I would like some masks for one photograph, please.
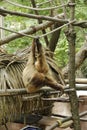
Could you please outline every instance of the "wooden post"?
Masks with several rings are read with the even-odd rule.
[[[3,27],[4,19],[4,17],[0,15],[0,26]],[[4,30],[0,29],[0,37],[1,39],[4,38]]]
[[[74,130],[81,130],[80,123],[78,108],[78,102],[76,93],[75,78],[75,44],[76,34],[74,30],[74,28],[72,24],[70,24],[68,28],[68,31],[66,32],[66,36],[69,43],[69,75],[68,73],[69,79],[69,86],[70,88],[74,88],[74,91],[70,91],[69,94],[71,106],[72,117],[74,124]],[[70,19],[71,21],[74,20],[75,10],[75,0],[70,0],[69,4],[70,10]]]

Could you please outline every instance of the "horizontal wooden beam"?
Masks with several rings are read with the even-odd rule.
[[[75,83],[80,84],[87,84],[87,78],[76,78],[75,81]],[[69,80],[67,79],[64,81],[67,83],[69,83]]]

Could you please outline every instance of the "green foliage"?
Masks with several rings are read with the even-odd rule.
[[[63,36],[64,32],[62,32],[62,36],[61,36],[59,41],[58,44],[55,54],[56,60],[58,64],[60,67],[64,67],[68,61],[68,44],[66,39],[64,35]],[[76,1],[76,10],[75,15],[76,19],[80,21],[81,20],[87,20],[87,2],[86,4],[87,1],[83,0],[85,1],[81,0],[77,0],[79,1]],[[85,35],[87,31],[87,29],[83,28],[85,29],[83,29],[79,27],[75,27],[76,35],[76,52],[79,51],[80,47],[84,44]],[[69,10],[68,9],[70,8],[67,8],[67,14],[69,17]],[[85,64],[87,65],[86,62]]]
[[[64,67],[68,61],[68,43],[63,33],[60,38],[59,42],[55,51],[55,58],[57,63],[59,67]],[[64,38],[63,39],[63,37],[64,37]]]
[[[30,46],[32,42],[31,39],[27,38],[29,37],[23,37],[25,38],[20,38],[12,41],[9,43],[10,44],[5,46],[6,50],[10,53],[13,53],[19,49],[24,48],[26,47],[24,46]]]

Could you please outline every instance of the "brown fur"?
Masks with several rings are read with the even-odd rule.
[[[50,69],[48,64],[47,64],[45,56],[44,51],[41,44],[38,39],[37,39],[33,41],[32,46],[32,50],[29,57],[27,64],[23,72],[23,80],[24,84],[27,89],[28,92],[35,92],[40,89],[40,88],[44,86],[48,86],[54,88],[54,89],[63,90],[63,86],[62,85],[57,83],[55,79],[52,77],[52,73]],[[37,55],[36,53],[37,51]]]

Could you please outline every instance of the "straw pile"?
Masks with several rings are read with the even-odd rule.
[[[21,115],[21,113],[25,113],[38,112],[45,113],[47,111],[48,114],[47,106],[51,107],[52,104],[47,102],[42,102],[40,97],[41,95],[41,93],[36,94],[36,97],[35,94],[28,94],[24,93],[26,94],[14,95],[7,95],[1,96],[0,94],[0,120],[1,124],[5,119],[10,120],[14,120],[16,117]],[[31,48],[27,47],[29,48],[24,49],[19,51],[14,54],[8,54],[8,53],[1,50],[0,51],[0,93],[2,89],[6,91],[7,89],[11,90],[15,89],[19,89],[24,88],[24,85],[22,79],[22,72],[28,59]],[[61,75],[58,68],[54,62],[55,61],[51,58],[51,54],[48,49],[47,51],[46,49],[46,55],[47,61],[51,69],[54,74],[55,78],[60,81],[62,83],[63,80],[61,81]],[[23,100],[27,97],[25,96],[28,96],[27,100]]]

